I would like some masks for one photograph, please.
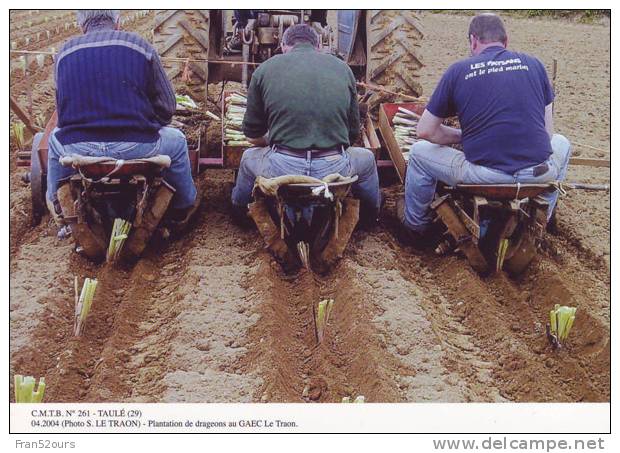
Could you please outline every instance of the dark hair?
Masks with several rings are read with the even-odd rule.
[[[292,47],[300,43],[309,43],[315,48],[319,46],[319,37],[315,30],[311,26],[304,24],[297,24],[289,27],[284,33],[282,39],[282,44],[288,47]]]
[[[507,39],[507,34],[503,23],[501,19],[498,15],[491,13],[483,13],[474,17],[471,22],[469,28],[468,37],[472,35],[474,36],[483,43],[496,42],[505,42]]]

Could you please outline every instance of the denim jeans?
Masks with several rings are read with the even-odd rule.
[[[556,134],[551,138],[552,154],[546,162],[548,169],[546,173],[535,176],[533,172],[533,167],[523,169],[513,174],[509,174],[501,171],[471,163],[465,159],[465,154],[451,147],[438,145],[425,141],[421,141],[412,145],[409,155],[405,188],[405,215],[404,222],[406,227],[419,232],[425,232],[432,220],[432,214],[430,208],[436,189],[436,184],[438,180],[450,185],[463,184],[513,184],[518,182],[525,183],[543,183],[557,180],[561,181],[565,179],[571,150],[570,142],[562,135]],[[548,219],[550,218],[557,202],[558,194],[556,190],[542,195],[549,203]]]
[[[377,213],[381,204],[381,197],[377,169],[373,153],[364,148],[349,147],[343,154],[308,160],[303,157],[295,157],[279,153],[270,147],[248,148],[243,154],[235,186],[232,192],[232,203],[238,207],[246,207],[251,200],[251,195],[256,177],[261,176],[269,178],[285,175],[305,175],[321,179],[330,174],[338,173],[344,176],[358,175],[358,179],[352,188],[353,195],[360,199],[362,206]]]
[[[82,142],[63,146],[55,137],[56,130],[50,135],[49,144],[47,182],[47,199],[53,201],[56,196],[59,181],[76,173],[74,168],[61,166],[59,160],[62,156],[74,154],[96,157],[108,157],[125,160],[163,155],[168,155],[171,159],[171,166],[163,171],[163,175],[166,181],[172,185],[176,190],[170,205],[178,210],[192,206],[195,200],[197,191],[192,178],[187,143],[182,131],[169,127],[159,129],[159,140],[154,143],[116,142]]]

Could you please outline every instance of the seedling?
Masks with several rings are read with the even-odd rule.
[[[106,258],[107,262],[111,263],[116,261],[120,255],[123,246],[127,238],[132,225],[130,222],[120,218],[116,218],[114,222],[113,226]]]
[[[548,326],[548,336],[554,347],[561,347],[562,343],[566,340],[573,325],[575,318],[576,308],[573,307],[563,306],[556,304],[553,310],[550,311],[550,322]]]
[[[333,307],[334,301],[333,299],[326,299],[319,302],[318,307],[315,313],[315,329],[317,341],[319,344],[323,341],[325,329],[331,312]]]
[[[199,107],[197,105],[190,96],[186,95],[181,95],[177,94],[176,97],[176,101],[177,105],[183,106],[189,108],[195,109]]]
[[[74,280],[75,304],[75,317],[74,332],[75,336],[80,336],[82,333],[85,325],[86,319],[90,311],[97,285],[97,280],[88,278],[85,279],[80,295],[78,297],[78,277],[76,276]]]
[[[24,124],[20,122],[16,122],[11,125],[11,131],[16,144],[19,150],[23,150],[24,148]]]
[[[500,272],[503,266],[503,265],[509,245],[509,240],[506,238],[502,238],[504,239],[501,239],[498,246],[497,257],[496,268],[496,272]]]
[[[36,384],[36,380],[34,377],[30,376],[15,375],[14,379],[15,387],[14,385],[15,399],[15,403],[41,403],[44,396],[45,387],[45,381],[44,377],[41,377],[36,391],[34,389]]]

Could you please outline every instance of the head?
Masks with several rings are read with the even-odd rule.
[[[102,27],[104,28],[119,29],[120,25],[120,10],[77,10],[76,15],[77,21],[83,32],[84,33],[88,32],[90,29]]]
[[[295,46],[299,44],[304,43],[312,45],[315,49],[319,49],[320,40],[319,36],[311,26],[304,24],[297,24],[289,27],[284,33],[282,39],[282,47],[283,53],[287,53]]]
[[[479,54],[488,47],[500,45],[506,48],[508,41],[507,34],[503,23],[501,19],[498,15],[491,13],[484,13],[476,16],[472,19],[469,28],[468,35],[470,46],[471,54],[475,56]]]

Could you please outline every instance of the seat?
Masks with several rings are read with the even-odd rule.
[[[60,160],[61,165],[68,166],[78,169],[83,176],[97,180],[106,177],[128,177],[139,174],[147,177],[151,177],[159,175],[163,169],[171,167],[171,157],[164,155],[158,155],[146,158],[126,160],[119,160],[107,157],[97,157],[77,155],[70,155],[68,156],[63,156]]]
[[[533,198],[546,191],[555,189],[554,183],[531,184],[521,183],[515,184],[487,184],[483,185],[475,184],[460,184],[453,187],[447,187],[446,190],[450,191],[454,191],[496,200],[511,200],[518,199]]]
[[[317,196],[316,190],[326,186],[330,193],[337,197],[345,196],[349,191],[352,184],[357,181],[358,177],[356,174],[355,176],[341,179],[337,181],[320,184],[314,183],[294,183],[281,185],[278,189],[278,196],[285,200],[294,200],[298,201],[303,200],[308,200],[317,201],[317,198],[323,199],[324,190]]]
[[[257,177],[253,191],[255,196],[259,194],[263,196],[272,197],[277,197],[284,200],[305,200],[317,202],[324,200],[332,200],[333,196],[340,197],[346,196],[352,184],[358,180],[358,176],[346,177],[336,174],[332,174],[327,176],[322,180],[312,177],[300,175],[287,175],[271,178]]]

